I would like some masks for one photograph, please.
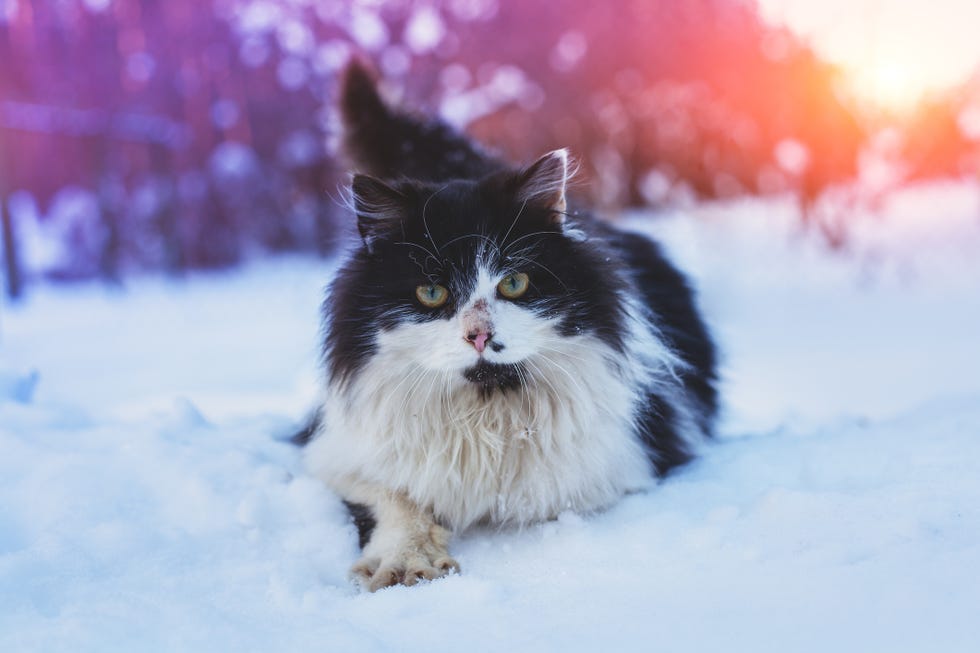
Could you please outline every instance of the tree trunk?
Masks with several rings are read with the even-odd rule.
[[[6,281],[6,291],[9,298],[15,300],[20,297],[22,290],[17,248],[12,219],[6,197],[0,189],[0,221],[2,221],[2,231],[4,270],[4,274]]]
[[[163,144],[152,144],[150,148],[156,185],[165,184],[162,194],[164,198],[161,205],[157,206],[156,223],[163,242],[165,271],[174,276],[180,276],[184,273],[187,261],[187,257],[183,247],[178,220],[178,212],[177,173],[172,154]]]

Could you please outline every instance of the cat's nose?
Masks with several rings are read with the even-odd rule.
[[[488,342],[492,339],[493,335],[492,333],[486,330],[475,330],[467,333],[465,337],[466,341],[470,343],[475,348],[478,353],[482,353],[485,349]]]

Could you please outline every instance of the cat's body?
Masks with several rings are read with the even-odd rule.
[[[353,569],[370,589],[436,577],[457,566],[446,550],[450,532],[475,524],[521,524],[552,518],[564,510],[589,511],[603,508],[690,457],[692,445],[709,433],[715,408],[714,351],[685,281],[647,238],[618,231],[586,215],[566,216],[567,154],[557,150],[525,169],[512,169],[437,123],[426,123],[383,105],[368,74],[356,64],[349,69],[341,94],[346,149],[358,170],[381,178],[356,175],[351,189],[363,242],[338,273],[325,304],[327,386],[322,418],[306,451],[310,468],[349,503],[361,529],[364,557]]]

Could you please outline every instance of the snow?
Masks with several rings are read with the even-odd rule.
[[[209,164],[213,173],[222,178],[227,179],[245,177],[255,174],[260,166],[260,161],[254,151],[247,145],[233,141],[225,141],[214,148]]]
[[[279,26],[277,33],[279,43],[283,50],[296,56],[309,56],[313,51],[316,44],[316,40],[312,31],[303,23],[297,20],[288,20]]]
[[[152,76],[156,68],[156,62],[154,57],[150,54],[146,52],[135,52],[127,57],[126,64],[126,70],[128,75],[132,80],[142,84],[147,82]]]
[[[350,44],[345,41],[338,39],[333,39],[325,42],[318,47],[315,55],[313,65],[317,72],[321,74],[333,73],[341,68],[349,61],[351,56],[350,52],[351,48]]]
[[[0,368],[0,402],[16,402],[24,404],[30,403],[39,379],[39,375],[36,370],[28,372],[11,369]]]
[[[366,8],[355,7],[351,13],[348,29],[351,36],[357,44],[366,50],[371,51],[378,50],[389,42],[389,34],[386,25],[376,13]]]
[[[571,71],[583,58],[586,54],[588,49],[588,42],[586,37],[582,32],[575,30],[569,30],[561,36],[552,51],[549,58],[552,67],[556,70],[563,72]]]
[[[419,55],[424,54],[436,48],[445,36],[446,28],[439,14],[433,7],[421,6],[413,12],[406,25],[404,37],[406,44],[414,53]]]
[[[281,61],[277,67],[277,77],[282,87],[289,90],[297,90],[307,83],[309,75],[306,65],[302,59],[294,57],[287,57]]]
[[[263,0],[255,0],[246,4],[237,11],[239,29],[246,34],[262,33],[273,29],[282,17],[282,9],[274,3]]]
[[[224,130],[231,129],[238,121],[241,113],[238,104],[233,100],[222,98],[212,103],[210,113],[212,123],[218,128]]]
[[[799,175],[803,173],[809,165],[810,159],[810,155],[806,145],[799,141],[794,139],[784,139],[777,144],[774,151],[774,155],[777,162],[782,169],[794,175]]]
[[[383,49],[380,60],[380,67],[386,77],[397,77],[405,75],[410,71],[412,64],[412,59],[410,53],[406,48],[396,45],[391,45]]]
[[[23,305],[0,310],[0,651],[150,651],[260,650],[443,651],[557,650],[975,651],[980,645],[980,582],[980,350],[974,339],[980,328],[980,199],[975,185],[912,190],[897,197],[877,224],[859,224],[850,253],[833,255],[787,226],[790,203],[750,201],[702,207],[654,223],[635,215],[627,224],[655,230],[693,275],[723,349],[725,410],[718,441],[705,446],[701,458],[648,493],[633,495],[601,515],[563,514],[558,520],[519,531],[467,533],[452,544],[463,573],[422,586],[362,595],[345,580],[357,539],[339,500],[302,472],[298,451],[281,440],[316,398],[318,304],[333,264],[299,259],[270,260],[231,274],[194,274],[183,281],[135,280],[123,292],[92,285],[34,287]]]
[[[461,128],[500,107],[514,101],[518,101],[526,108],[532,108],[543,101],[543,94],[539,88],[531,82],[519,67],[508,65],[501,66],[487,67],[488,74],[484,84],[467,91],[450,95],[443,100],[440,107],[440,117],[455,127]],[[459,77],[460,73],[455,70],[445,80],[453,82],[453,77]]]

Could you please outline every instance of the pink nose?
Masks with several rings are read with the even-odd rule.
[[[465,339],[475,348],[478,353],[482,353],[486,347],[486,343],[492,338],[493,334],[482,330],[480,331],[474,331],[467,334]]]

